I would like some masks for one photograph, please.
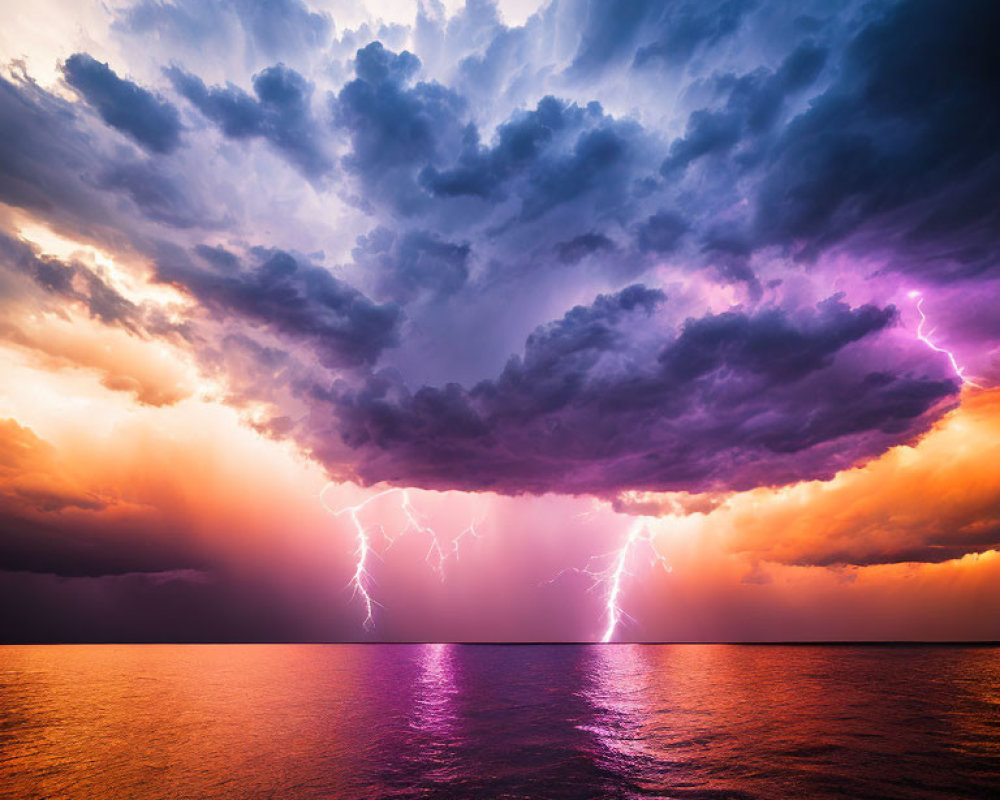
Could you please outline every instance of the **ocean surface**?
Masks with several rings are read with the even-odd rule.
[[[476,646],[430,645],[0,646],[0,796],[16,798],[542,798],[809,798],[1000,798],[1000,648],[978,647],[598,645],[562,646]]]

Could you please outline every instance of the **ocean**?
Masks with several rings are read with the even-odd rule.
[[[546,798],[684,798],[688,799],[827,798],[1000,798],[1000,648],[951,646],[548,645],[423,645],[113,645],[0,647],[0,797],[11,798]]]

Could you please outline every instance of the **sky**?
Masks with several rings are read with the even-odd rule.
[[[6,16],[0,35],[0,604],[0,641],[729,641],[1000,640],[1000,146],[999,6],[990,0],[873,2],[706,0],[383,2],[299,0],[37,0]]]

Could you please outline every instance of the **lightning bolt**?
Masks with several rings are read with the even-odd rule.
[[[650,530],[647,518],[638,518],[630,526],[623,542],[617,550],[590,557],[584,567],[573,567],[563,570],[547,583],[553,583],[566,574],[578,574],[587,576],[593,581],[588,591],[605,589],[605,628],[601,640],[602,644],[611,642],[624,617],[631,619],[621,606],[624,582],[634,574],[629,568],[636,549],[645,546],[650,556],[649,567],[658,565],[668,572],[672,571],[665,558],[656,549],[654,543],[655,534]]]
[[[379,492],[354,505],[333,509],[326,503],[325,494],[334,483],[329,481],[320,492],[319,499],[325,510],[335,517],[347,516],[354,528],[356,545],[355,556],[355,568],[348,585],[352,587],[354,596],[360,596],[366,613],[363,623],[364,630],[371,631],[374,627],[374,607],[380,604],[373,598],[370,588],[373,579],[368,568],[369,556],[374,555],[380,558],[389,549],[405,534],[412,532],[428,536],[430,543],[424,560],[443,582],[445,578],[445,567],[449,558],[458,559],[462,540],[469,536],[479,539],[481,534],[478,528],[482,520],[474,520],[445,546],[441,537],[435,529],[421,521],[421,515],[412,504],[408,489],[394,487]],[[359,515],[364,508],[377,499],[392,494],[398,494],[400,498],[400,507],[406,521],[405,527],[393,535],[388,534],[381,523],[365,526]],[[373,545],[370,532],[377,528],[386,544],[381,553]]]
[[[924,328],[928,321],[923,308],[924,299],[920,291],[910,291],[908,297],[916,299],[916,308],[920,316],[920,322],[917,329],[917,338],[933,351],[947,356],[957,377],[965,384],[981,389],[986,387],[965,376],[965,368],[959,365],[953,352],[935,344],[931,339],[936,328],[925,333]]]
[[[376,499],[398,490],[388,489],[371,496],[358,504],[335,510],[328,506],[325,499],[325,493],[334,483],[328,482],[319,493],[320,501],[324,508],[336,518],[346,514],[354,526],[357,545],[355,553],[356,557],[356,566],[349,583],[353,589],[354,596],[360,596],[366,610],[366,615],[362,625],[366,631],[374,628],[374,608],[376,604],[368,588],[371,578],[367,565],[369,555],[373,552],[368,534],[369,528],[362,523],[358,515],[363,508]]]
[[[459,560],[459,551],[461,540],[467,536],[471,536],[476,539],[480,539],[482,535],[477,527],[481,524],[482,520],[479,520],[474,520],[452,540],[452,554],[455,560]]]
[[[335,517],[347,515],[353,525],[357,544],[355,569],[349,583],[353,587],[354,595],[361,597],[366,614],[362,624],[366,631],[374,629],[374,607],[378,605],[369,588],[372,578],[367,566],[371,554],[382,556],[373,546],[369,533],[373,526],[366,526],[358,516],[364,508],[379,497],[398,493],[401,497],[400,507],[406,520],[406,526],[394,536],[388,535],[381,524],[377,525],[389,549],[402,536],[412,531],[429,537],[429,546],[424,560],[443,581],[448,558],[459,559],[461,541],[468,536],[480,539],[479,522],[473,521],[446,546],[436,530],[422,521],[421,515],[412,504],[408,489],[390,488],[370,496],[360,503],[335,510],[329,507],[324,498],[325,493],[334,483],[325,484],[319,498],[325,509]],[[638,547],[645,545],[650,555],[650,567],[658,565],[668,572],[672,569],[655,547],[653,534],[644,518],[638,518],[631,525],[621,546],[616,550],[590,557],[584,567],[573,567],[563,570],[547,583],[553,583],[568,573],[587,575],[592,581],[589,592],[603,587],[605,591],[605,626],[601,642],[608,643],[612,641],[623,618],[630,618],[621,605],[624,582],[634,574],[629,568],[633,554]],[[953,352],[934,343],[931,338],[936,329],[924,332],[929,321],[923,308],[924,299],[920,291],[911,291],[908,296],[915,300],[920,319],[916,333],[918,339],[930,349],[947,357],[956,375],[963,383],[978,388],[984,388],[981,384],[968,377]]]

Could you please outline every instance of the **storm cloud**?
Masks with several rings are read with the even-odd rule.
[[[155,153],[169,153],[179,146],[182,127],[177,109],[170,103],[132,82],[121,78],[106,64],[99,62],[86,53],[77,53],[67,59],[63,67],[66,81],[80,93],[88,103],[95,108],[106,123],[126,134],[146,149]]]
[[[235,139],[263,138],[294,165],[308,179],[317,180],[331,170],[332,163],[322,146],[322,134],[312,117],[310,109],[312,87],[299,73],[279,63],[254,75],[252,83],[256,98],[234,85],[208,88],[201,79],[174,66],[165,71],[177,91],[193,104],[200,112],[217,125],[225,136]]]
[[[174,284],[190,293],[213,314],[245,321],[251,326],[260,326],[313,348],[322,364],[331,367],[355,366],[374,362],[384,348],[393,344],[397,337],[400,312],[396,305],[375,303],[322,268],[301,262],[286,252],[255,248],[250,252],[250,267],[235,272],[226,251],[201,248],[197,251],[206,264],[204,268],[177,253],[163,259],[158,266],[158,279]]]
[[[464,530],[462,576],[442,582],[422,561],[427,530],[413,531],[382,565],[378,602],[413,609],[464,609],[462,590],[501,620],[509,597],[531,621],[548,591],[568,610],[540,626],[511,625],[502,636],[583,634],[600,596],[548,578],[618,546],[632,515],[671,517],[669,544],[692,583],[733,571],[739,597],[788,589],[792,576],[821,574],[950,560],[981,553],[998,545],[995,387],[1000,376],[998,233],[1000,229],[1000,63],[992,37],[1000,10],[985,0],[946,5],[927,0],[765,3],[754,0],[552,0],[519,17],[493,2],[337,5],[328,13],[302,0],[140,1],[65,9],[75,35],[37,34],[42,13],[28,6],[0,73],[0,342],[6,379],[0,413],[0,591],[13,598],[56,597],[151,608],[163,597],[162,631],[182,631],[199,601],[250,609],[239,630],[277,635],[298,617],[325,621],[298,629],[356,636],[356,608],[337,593],[355,569],[351,522],[323,506],[361,502],[371,486],[410,488],[416,505]],[[472,623],[428,629],[396,618],[388,636],[478,634]],[[365,509],[374,525],[406,515],[391,492]],[[480,563],[464,505],[492,519]],[[692,542],[720,559],[692,569],[683,550]],[[200,631],[224,639],[226,612]],[[116,623],[139,632],[130,606]],[[511,591],[511,575],[538,589]],[[62,606],[46,618],[74,622]],[[31,625],[6,627],[30,639]]]
[[[731,312],[687,320],[676,335],[651,338],[645,353],[629,344],[629,329],[652,321],[653,310],[665,301],[662,292],[637,285],[571,310],[563,319],[538,329],[526,342],[523,357],[513,357],[498,377],[466,389],[456,384],[410,392],[387,375],[373,375],[361,389],[333,390],[327,400],[335,405],[342,441],[354,450],[354,466],[360,479],[440,489],[487,489],[504,493],[549,492],[611,494],[624,490],[731,491],[825,477],[921,434],[958,392],[958,382],[935,370],[936,375],[896,371],[879,356],[879,338],[896,320],[894,308],[849,307],[837,296],[792,315],[774,308],[751,314]],[[322,457],[324,445],[316,441],[314,448]]]

